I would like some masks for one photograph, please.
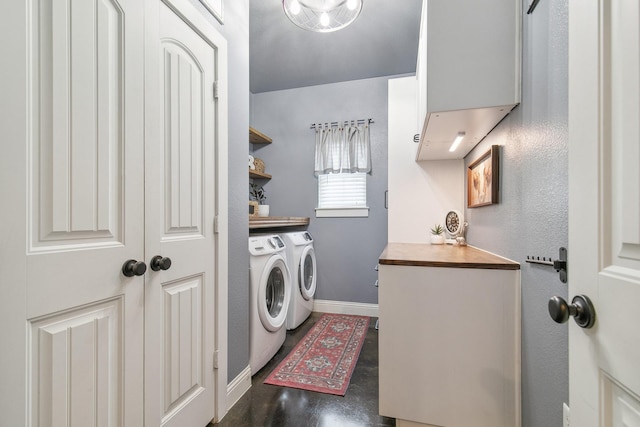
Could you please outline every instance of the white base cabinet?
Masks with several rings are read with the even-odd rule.
[[[379,266],[379,345],[380,415],[397,418],[398,425],[456,427],[517,427],[521,424],[520,401],[520,266],[514,263],[518,269],[471,268],[386,264],[401,261],[384,259],[384,253]],[[468,248],[445,246],[435,250],[459,252]],[[468,247],[471,252],[477,249]]]

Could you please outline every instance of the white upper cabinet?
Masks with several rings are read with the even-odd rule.
[[[457,159],[464,158],[521,100],[521,2],[517,0],[485,0],[481,1],[453,0],[442,1],[424,0],[423,7],[417,67],[419,123],[423,125],[416,160]],[[464,138],[455,152],[448,151],[459,133],[464,133]]]

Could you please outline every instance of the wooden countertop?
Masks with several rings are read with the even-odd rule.
[[[378,259],[380,264],[389,265],[464,268],[487,269],[520,270],[520,264],[477,248],[470,246],[420,244],[416,243],[389,243]]]
[[[249,229],[258,229],[265,228],[282,227],[305,226],[309,224],[310,220],[309,217],[277,217],[273,216],[271,217],[249,217]]]

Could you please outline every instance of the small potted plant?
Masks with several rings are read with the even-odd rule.
[[[263,217],[269,216],[269,205],[265,204],[266,196],[263,187],[252,183],[250,185],[250,200],[254,200],[258,202],[258,211],[257,215]]]
[[[431,229],[431,241],[430,239],[431,244],[439,245],[444,244],[444,234],[443,236],[444,231],[443,227],[439,224],[437,224],[432,228]]]

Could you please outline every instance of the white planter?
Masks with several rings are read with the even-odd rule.
[[[434,245],[440,245],[444,244],[444,236],[440,235],[431,235],[430,239],[430,243]]]
[[[258,205],[258,216],[261,217],[268,217],[269,215],[269,205]]]

